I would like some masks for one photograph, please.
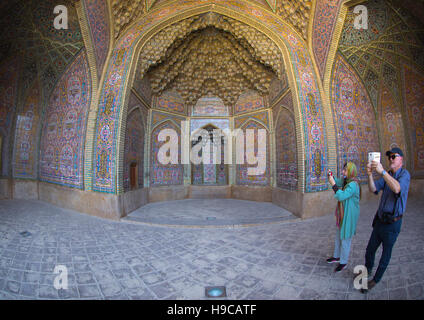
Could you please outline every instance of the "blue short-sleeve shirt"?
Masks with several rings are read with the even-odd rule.
[[[382,219],[382,212],[394,212],[395,217],[399,216],[403,214],[406,208],[407,198],[409,189],[410,181],[410,174],[405,168],[401,168],[394,173],[394,176],[391,171],[387,172],[398,181],[400,185],[401,190],[399,194],[396,194],[393,192],[385,181],[383,177],[375,181],[375,185],[376,189],[375,194],[378,194],[381,189],[383,192],[380,202],[378,210],[378,216]],[[395,203],[397,198],[396,208],[394,208]]]

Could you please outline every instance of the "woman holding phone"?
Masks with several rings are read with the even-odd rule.
[[[335,214],[336,218],[337,232],[336,232],[334,252],[333,256],[327,259],[327,263],[338,263],[338,265],[334,271],[339,272],[346,268],[350,251],[351,243],[352,239],[356,232],[356,227],[360,212],[360,208],[359,203],[361,195],[361,190],[357,176],[357,168],[353,162],[347,162],[344,166],[342,171],[343,179],[334,178],[330,170],[328,172],[328,179],[335,193],[335,199],[338,201]]]

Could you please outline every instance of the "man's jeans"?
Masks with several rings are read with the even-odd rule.
[[[340,230],[341,229],[337,228],[335,239],[335,244],[333,257],[336,258],[340,258],[339,264],[347,264],[350,251],[352,238],[346,239],[340,239]]]
[[[393,247],[400,232],[402,223],[402,218],[392,224],[384,224],[379,220],[376,221],[375,225],[367,246],[365,258],[365,265],[368,271],[368,275],[370,276],[374,265],[375,254],[381,243],[383,246],[383,250],[377,270],[374,276],[374,280],[377,284],[381,279],[390,261]]]

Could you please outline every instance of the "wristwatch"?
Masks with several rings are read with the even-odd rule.
[[[382,175],[383,176],[387,173],[383,168]]]

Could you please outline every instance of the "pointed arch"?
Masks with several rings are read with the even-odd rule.
[[[87,162],[91,167],[93,180],[89,183],[93,190],[118,194],[122,192],[122,182],[117,178],[122,170],[120,167],[122,154],[122,119],[125,117],[130,85],[134,78],[135,69],[137,58],[144,45],[153,35],[171,24],[189,17],[208,12],[214,12],[225,15],[254,27],[265,34],[274,41],[283,54],[286,69],[288,73],[289,82],[293,92],[298,144],[305,148],[298,148],[299,174],[299,191],[310,192],[328,189],[326,178],[315,173],[312,163],[312,155],[317,152],[321,154],[320,165],[324,170],[327,166],[327,136],[325,124],[325,120],[328,116],[322,102],[322,91],[318,85],[315,70],[305,42],[298,33],[276,15],[256,5],[240,1],[229,2],[222,0],[218,0],[213,4],[200,4],[195,1],[187,1],[175,7],[164,7],[153,10],[129,27],[127,32],[119,38],[110,59],[97,110],[97,120],[94,125],[95,129],[90,139],[94,146],[92,152],[87,152]],[[98,178],[99,165],[97,155],[108,150],[112,153],[108,158],[109,180],[105,184]],[[107,122],[113,125],[113,140],[105,144],[99,138],[98,133]],[[318,129],[321,133],[323,138],[317,141],[312,138],[310,133],[313,127]],[[313,96],[317,112],[311,112],[308,107],[309,101],[308,94]]]

